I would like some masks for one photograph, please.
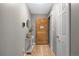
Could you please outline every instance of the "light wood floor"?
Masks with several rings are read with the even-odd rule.
[[[31,55],[34,56],[54,56],[54,55],[53,51],[50,50],[48,45],[35,45],[35,46],[32,51]]]

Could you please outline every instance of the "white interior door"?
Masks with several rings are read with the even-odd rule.
[[[66,56],[69,55],[69,4],[66,4],[66,3],[61,6],[63,6],[65,7],[61,9],[63,9],[62,12],[63,10],[62,15],[62,55]]]
[[[61,11],[60,11],[58,16],[57,17],[56,22],[57,26],[56,30],[57,29],[56,35],[57,45],[57,56],[61,56],[65,55],[63,56],[69,55],[69,14],[68,10],[69,12],[68,5],[69,4],[62,4],[61,7]]]
[[[61,24],[62,20],[61,22],[62,18],[61,15],[57,17],[57,26],[56,30],[57,28],[56,36],[57,48],[57,54],[56,52],[57,56],[62,55],[62,47],[61,34],[61,27],[62,25]]]
[[[62,4],[58,4],[57,7],[59,9],[56,9],[56,13],[57,11],[56,15],[55,19],[56,17],[56,48],[57,50],[56,55],[58,56],[62,55],[62,43],[61,39],[62,27],[62,13],[61,15],[62,8]]]

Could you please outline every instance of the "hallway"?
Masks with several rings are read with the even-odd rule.
[[[79,26],[78,28],[79,22],[79,17],[78,19],[79,12],[78,14],[79,7],[75,7],[78,5],[79,5],[79,4],[74,4],[76,5],[72,4],[71,5],[68,3],[41,3],[43,4],[39,3],[40,4],[36,3],[27,3],[19,4],[15,3],[17,4],[0,4],[0,56],[24,56],[25,54],[29,54],[33,56],[70,56],[70,54],[73,55],[79,55],[79,47],[77,46],[79,43],[79,39],[78,41],[79,35]],[[78,8],[77,12],[75,12],[75,8],[76,9]]]
[[[1,5],[0,13],[1,11],[0,16],[1,14],[0,19],[1,19],[0,22],[0,26],[1,28],[0,33],[1,31],[0,36],[1,34],[0,39],[1,37],[0,44],[1,48],[0,51],[0,55],[24,55],[24,53],[29,54],[31,53],[31,55],[36,56],[51,56],[55,55],[56,56],[69,55],[69,42],[68,44],[69,40],[69,22],[68,24],[69,20],[69,11],[68,13],[69,9],[67,8],[69,8],[69,4],[65,4],[64,2],[64,4],[60,3],[61,4],[51,3],[38,4],[36,3],[27,3],[23,4],[13,4],[15,5],[7,4],[1,4],[0,7]],[[4,52],[5,51],[7,52]]]

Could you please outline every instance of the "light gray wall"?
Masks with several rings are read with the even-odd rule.
[[[46,19],[48,15],[46,14],[32,14],[32,30],[33,28],[32,34],[34,38],[33,37],[32,41],[35,45],[36,35],[36,20],[37,16],[40,16],[42,20],[45,16]]]
[[[53,7],[52,5],[51,9],[49,13],[50,19],[50,37],[49,42],[50,40],[50,46],[51,50],[53,50],[56,55],[56,50],[57,52],[56,47],[56,21],[55,17],[57,16],[57,13],[54,12],[58,12],[56,10],[56,6],[55,5],[57,4],[53,4]]]
[[[71,6],[71,55],[75,56],[79,56],[79,3],[72,3]]]
[[[9,55],[14,56],[15,54],[15,56],[19,55],[23,55],[23,54],[25,47],[25,38],[27,31],[28,33],[28,28],[27,27],[23,28],[22,27],[22,22],[26,22],[27,19],[31,20],[30,19],[31,16],[27,7],[25,4],[0,4],[0,55],[5,56],[3,55],[7,56],[11,56]]]

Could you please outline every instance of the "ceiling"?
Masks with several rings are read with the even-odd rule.
[[[50,3],[27,3],[27,5],[30,10],[32,14],[48,14],[48,13],[50,10],[52,6],[52,4]]]

